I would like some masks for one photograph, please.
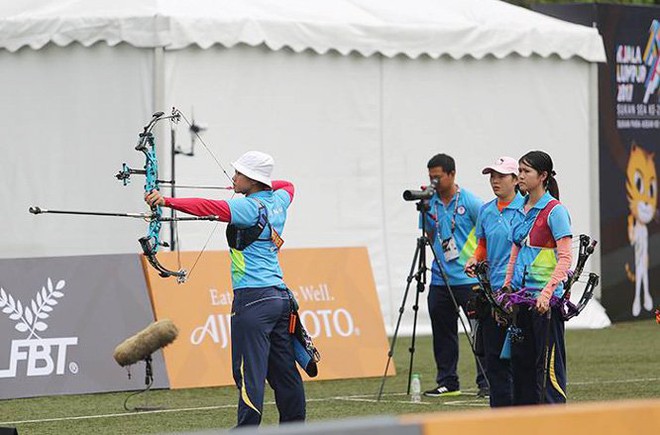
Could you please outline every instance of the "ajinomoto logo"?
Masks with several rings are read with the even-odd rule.
[[[14,323],[14,329],[27,335],[26,339],[12,339],[9,354],[8,368],[0,370],[0,378],[13,378],[24,373],[29,377],[34,376],[63,375],[67,366],[71,373],[76,374],[79,366],[74,362],[67,363],[67,348],[78,344],[78,337],[46,338],[41,337],[41,333],[48,329],[47,321],[58,302],[64,295],[62,291],[66,284],[64,280],[60,280],[54,285],[50,277],[46,284],[29,303],[23,304],[21,300],[16,299],[3,288],[0,288],[0,308]],[[4,364],[0,360],[0,368]]]
[[[313,306],[308,309],[301,309],[299,313],[301,321],[307,330],[311,338],[326,337],[325,338],[359,336],[361,331],[355,324],[353,317],[349,309],[341,306],[336,306],[335,298],[331,293],[329,284],[324,283],[317,285],[301,285],[291,290],[297,301],[301,301],[306,306]],[[190,342],[196,346],[200,346],[207,338],[224,349],[229,346],[231,334],[231,314],[218,313],[209,315],[204,322],[204,324],[193,329],[190,335]],[[228,291],[220,292],[216,289],[210,289],[210,301],[213,306],[223,305],[229,308],[232,303],[232,294]]]

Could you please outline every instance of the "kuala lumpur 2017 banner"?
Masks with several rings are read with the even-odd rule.
[[[654,309],[660,302],[660,222],[657,205],[657,161],[660,142],[660,8],[590,4],[586,5],[544,5],[535,9],[544,13],[582,24],[596,26],[603,38],[608,62],[599,66],[599,147],[602,290],[601,301],[612,321],[653,318]]]

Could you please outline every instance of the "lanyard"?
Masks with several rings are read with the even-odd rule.
[[[457,190],[455,200],[454,208],[452,216],[451,225],[451,232],[450,239],[454,235],[456,224],[456,216],[461,192],[460,187],[457,186]],[[436,203],[436,217],[437,215],[436,224],[436,229],[437,237],[442,240],[440,224],[439,203]],[[440,203],[442,201],[438,198]]]

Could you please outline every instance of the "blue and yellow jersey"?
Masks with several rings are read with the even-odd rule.
[[[230,248],[232,285],[234,289],[247,288],[279,287],[284,288],[283,276],[278,259],[278,249],[270,239],[271,235],[270,227],[266,226],[263,230],[258,240],[251,244],[242,251]],[[227,201],[231,212],[231,224],[235,225],[240,228],[246,228],[256,225],[259,214],[259,204],[263,204],[266,209],[269,222],[278,234],[282,234],[287,215],[287,209],[291,203],[291,195],[284,190],[276,190],[274,191],[261,191],[242,198],[235,198]]]
[[[482,206],[479,215],[476,226],[476,236],[477,240],[482,238],[486,240],[487,255],[487,259],[489,266],[489,279],[493,290],[498,290],[503,286],[505,279],[507,266],[509,261],[512,244],[512,226],[519,208],[523,206],[524,202],[524,197],[517,193],[513,200],[500,212],[498,207],[496,198]]]
[[[542,290],[549,281],[557,263],[556,241],[566,237],[572,236],[570,215],[565,207],[559,203],[555,205],[547,216],[547,222],[541,222],[535,223],[539,214],[552,201],[556,201],[547,191],[532,208],[525,214],[524,205],[528,198],[517,211],[514,219],[512,239],[520,248],[514,268],[511,285],[516,289],[527,288],[532,292]],[[560,283],[555,290],[555,295],[560,298],[563,293],[563,283]],[[544,229],[549,229],[546,236]]]
[[[429,202],[430,210],[424,214],[424,221],[420,223],[420,227],[423,225],[432,242],[434,251],[448,278],[450,286],[475,284],[477,279],[468,277],[463,270],[467,261],[473,254],[476,248],[476,242],[475,227],[482,201],[467,189],[460,188],[446,207],[435,192]],[[453,236],[459,253],[458,258],[447,262],[443,254],[442,241],[448,239]],[[446,285],[437,263],[433,260],[431,285]],[[452,232],[452,220],[455,224]]]

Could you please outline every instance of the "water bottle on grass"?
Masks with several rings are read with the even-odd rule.
[[[411,402],[413,403],[417,403],[421,402],[421,383],[419,374],[414,374],[412,375],[411,384]]]

